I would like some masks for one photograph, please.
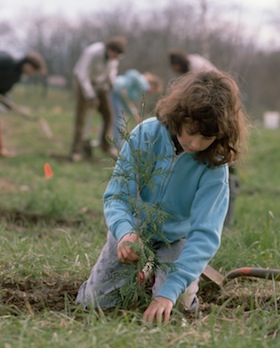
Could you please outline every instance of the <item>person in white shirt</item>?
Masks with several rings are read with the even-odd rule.
[[[182,74],[190,72],[208,71],[217,69],[214,64],[213,64],[208,60],[202,56],[198,54],[186,54],[185,52],[178,50],[172,50],[168,53],[169,61],[169,62],[173,70],[177,73]]]
[[[75,162],[91,155],[90,140],[86,134],[86,119],[88,108],[96,108],[102,117],[103,123],[100,138],[100,146],[103,151],[110,154],[111,147],[107,137],[110,136],[112,119],[112,110],[109,97],[109,93],[112,88],[113,82],[118,72],[119,59],[126,49],[126,39],[121,36],[117,36],[110,39],[107,43],[99,42],[94,43],[84,49],[79,58],[73,70],[74,78],[74,88],[76,103],[73,140],[71,151],[71,159]]]

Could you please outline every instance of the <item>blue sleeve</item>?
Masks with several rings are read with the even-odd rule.
[[[136,168],[139,163],[145,163],[145,156],[147,156],[149,152],[149,147],[145,141],[143,141],[142,126],[140,123],[131,134],[129,139],[122,148],[111,178],[104,194],[104,212],[107,225],[109,229],[118,241],[126,234],[135,231],[138,222],[136,213],[137,209],[135,205],[137,199],[139,199],[140,182],[139,169]],[[141,143],[141,149],[139,152],[140,145]],[[138,158],[140,153],[141,158]]]

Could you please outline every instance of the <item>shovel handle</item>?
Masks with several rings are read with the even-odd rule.
[[[273,279],[277,281],[280,281],[280,269],[271,269],[259,268],[247,267],[243,267],[241,268],[235,269],[226,274],[224,278],[223,283],[224,284],[233,279],[239,277],[253,277],[272,280]]]
[[[0,102],[1,102],[8,107],[13,111],[24,117],[25,120],[38,122],[41,127],[44,133],[48,139],[52,139],[53,138],[53,134],[49,125],[47,121],[42,117],[34,116],[32,115],[14,102],[8,98],[1,94],[0,95]]]

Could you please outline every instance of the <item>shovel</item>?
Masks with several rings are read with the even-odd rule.
[[[44,118],[32,115],[21,107],[20,107],[15,103],[6,97],[4,95],[0,94],[0,102],[1,102],[8,107],[13,111],[18,114],[22,116],[27,120],[30,121],[34,121],[38,122],[47,138],[52,139],[53,138],[53,134],[48,123]]]
[[[213,283],[218,287],[221,288],[231,280],[238,277],[249,277],[267,279],[273,280],[280,281],[280,269],[267,269],[263,268],[245,267],[240,268],[232,270],[224,276],[219,272],[210,266],[208,265],[204,271],[202,275],[204,279]]]

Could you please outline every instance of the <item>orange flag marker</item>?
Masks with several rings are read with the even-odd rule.
[[[45,163],[44,165],[44,169],[45,177],[46,179],[50,179],[53,175],[53,172],[49,163]]]

